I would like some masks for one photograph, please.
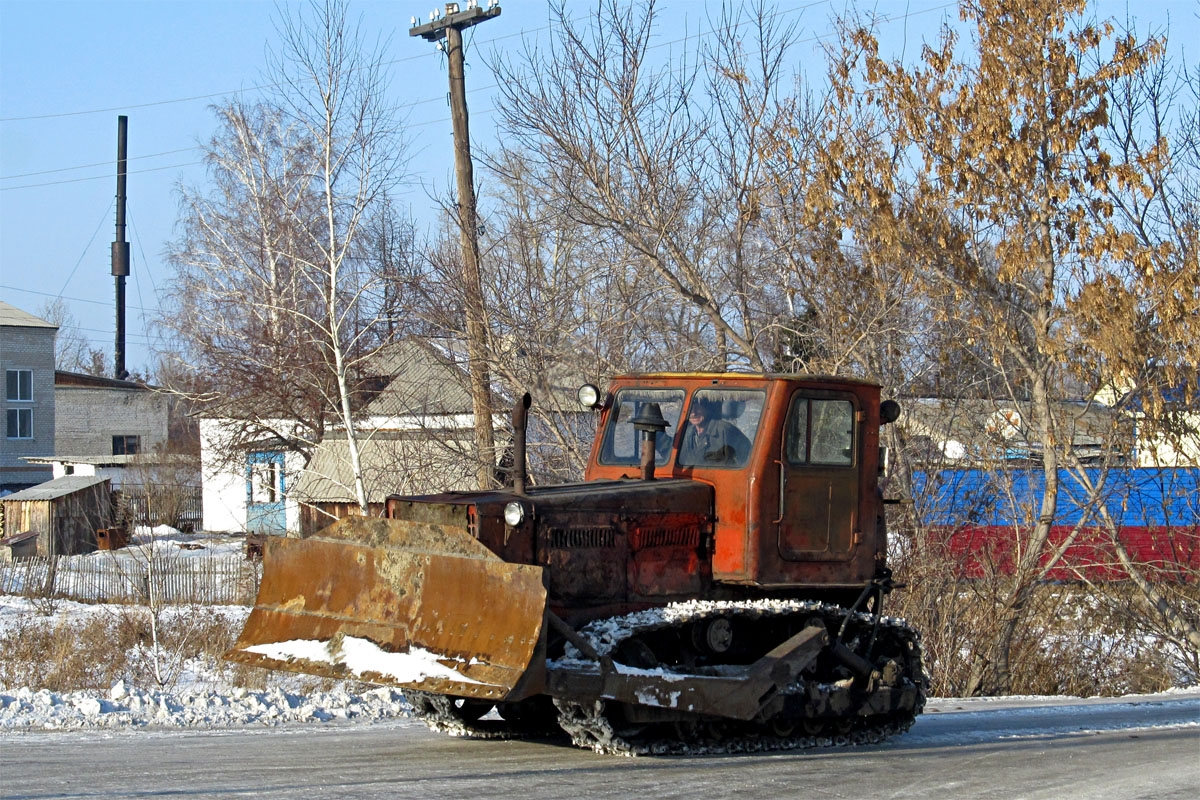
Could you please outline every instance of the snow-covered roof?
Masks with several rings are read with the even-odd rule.
[[[106,467],[124,467],[133,465],[146,466],[158,466],[165,465],[186,466],[192,464],[199,465],[199,457],[185,454],[163,454],[150,453],[146,454],[89,456],[64,454],[52,456],[22,457],[23,461],[34,464],[81,464]]]
[[[156,387],[137,382],[62,370],[55,370],[55,389],[90,388],[110,388],[134,391],[153,391]]]
[[[1015,402],[1004,398],[986,399],[910,398],[898,400],[903,412],[898,423],[909,430],[910,434],[928,436],[938,442],[956,442],[965,447],[983,442],[1002,443],[1012,451],[1040,451],[1040,444],[1035,432],[1031,430],[1032,404],[1026,401]],[[1114,412],[1107,407],[1074,402],[1061,402],[1053,404],[1065,431],[1070,425],[1075,449],[1095,447],[1111,433],[1114,422]]]

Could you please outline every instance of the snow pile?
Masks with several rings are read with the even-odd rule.
[[[325,722],[337,720],[380,720],[406,716],[409,707],[399,690],[384,687],[357,694],[341,687],[312,694],[292,694],[278,686],[258,692],[239,688],[156,691],[127,687],[119,681],[107,692],[88,690],[61,694],[47,690],[33,691],[28,688],[0,691],[0,731],[13,730],[148,727],[185,727],[212,728],[253,725],[273,726],[296,722]]]

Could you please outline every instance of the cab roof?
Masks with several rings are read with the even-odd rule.
[[[760,382],[764,380],[798,382],[806,382],[859,385],[878,387],[880,385],[872,381],[846,376],[840,376],[800,373],[736,372],[657,372],[653,373],[628,373],[614,376],[613,381],[659,380],[709,380],[723,382],[753,381]]]

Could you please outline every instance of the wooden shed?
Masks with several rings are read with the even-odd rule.
[[[36,555],[37,535],[33,530],[8,536],[0,539],[0,563],[7,563],[17,559],[27,558]]]
[[[67,476],[50,481],[7,496],[3,498],[5,533],[11,536],[32,531],[37,533],[37,555],[67,555],[94,551],[97,547],[96,530],[111,527],[113,517],[112,498],[109,479],[95,476]]]

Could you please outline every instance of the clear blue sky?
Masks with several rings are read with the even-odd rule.
[[[115,319],[108,247],[114,236],[116,117],[129,116],[128,238],[132,249],[132,275],[127,285],[129,368],[141,369],[149,362],[150,318],[170,274],[162,253],[174,230],[178,183],[198,184],[205,178],[196,145],[215,131],[209,105],[267,82],[265,49],[273,37],[278,8],[265,0],[234,2],[150,0],[139,2],[69,2],[0,0],[0,299],[36,314],[45,301],[62,295],[89,341],[111,353]],[[433,217],[430,196],[444,195],[451,177],[450,125],[445,103],[446,77],[441,58],[429,43],[407,36],[411,16],[427,19],[433,0],[353,0],[350,13],[361,16],[364,29],[387,40],[395,104],[409,106],[408,121],[416,154],[413,178],[403,199],[416,219],[427,224]],[[503,0],[501,17],[474,30],[475,57],[468,51],[468,84],[473,140],[484,147],[495,138],[491,110],[493,81],[480,55],[519,47],[523,37],[546,36],[549,14],[546,0]],[[1095,5],[1100,16],[1135,17],[1141,26],[1170,27],[1173,54],[1200,39],[1199,0],[1106,0]],[[954,4],[945,0],[882,0],[858,4],[890,17],[884,40],[915,55],[920,38],[932,36],[943,19],[958,20]],[[803,28],[810,73],[820,73],[819,40],[830,35],[830,15],[846,10],[846,0],[779,0],[777,7]],[[659,7],[673,18],[658,29],[662,40],[708,31],[704,0],[660,0]],[[593,4],[575,1],[570,8],[575,15]]]

